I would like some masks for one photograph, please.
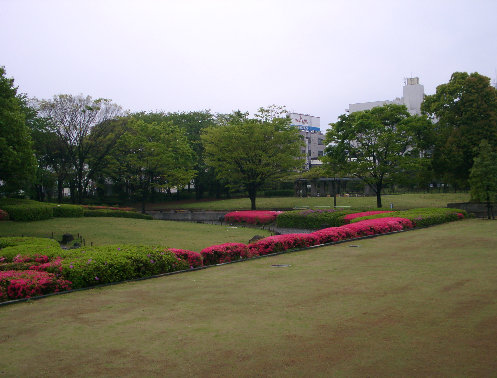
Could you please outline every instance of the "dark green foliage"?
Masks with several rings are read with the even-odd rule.
[[[454,221],[460,219],[458,213],[462,214],[465,219],[468,215],[465,210],[450,208],[419,208],[411,210],[397,211],[392,213],[376,214],[376,215],[358,218],[351,220],[351,224],[359,221],[367,219],[390,217],[400,217],[409,219],[414,223],[415,227],[424,227]]]
[[[71,255],[65,258],[62,264],[62,275],[67,279],[73,283],[73,288],[78,288],[92,286],[99,284],[116,282],[144,277],[180,270],[185,270],[189,268],[188,262],[179,259],[172,253],[161,247],[139,246],[122,246],[114,245],[112,246],[106,246],[72,250]]]
[[[436,141],[433,153],[433,167],[436,174],[441,178],[455,185],[466,187],[474,157],[478,154],[477,148],[483,138],[494,148],[497,146],[497,90],[490,83],[490,79],[477,73],[456,72],[451,75],[450,82],[438,86],[435,94],[425,97],[421,109],[435,122],[436,136]]]
[[[110,217],[131,218],[151,220],[154,218],[147,214],[138,213],[129,211],[109,210],[92,210],[84,209],[84,217]]]
[[[14,85],[14,80],[5,76],[6,72],[4,67],[0,67],[0,186],[5,192],[21,189],[34,177],[35,167],[36,162],[32,148],[32,142],[26,122],[25,105],[25,98],[17,93],[17,89]]]
[[[6,211],[9,215],[11,220],[18,221],[35,221],[40,220],[49,219],[53,217],[53,207],[49,205],[38,203],[40,204],[31,204],[9,205],[2,205],[2,209]]]
[[[60,205],[54,205],[53,208],[53,217],[83,217],[83,215],[84,211],[82,207],[77,205],[67,205],[64,204]]]
[[[345,224],[343,218],[345,215],[357,212],[356,210],[343,210],[339,211],[331,210],[297,210],[293,211],[290,211],[279,214],[276,220],[276,224],[280,227],[304,229],[320,229],[330,227],[338,227]]]
[[[497,153],[495,149],[491,147],[486,140],[482,140],[479,147],[479,153],[474,159],[473,167],[471,168],[469,181],[471,190],[471,201],[480,202],[489,202],[487,203],[497,202]]]

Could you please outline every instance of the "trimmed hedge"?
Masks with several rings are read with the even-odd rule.
[[[53,216],[56,217],[83,217],[83,207],[78,205],[73,205],[60,204],[56,205],[53,205]]]
[[[331,227],[337,227],[345,224],[343,217],[348,214],[356,213],[356,211],[348,210],[340,210],[338,211],[333,209],[321,210],[316,210],[310,209],[308,210],[297,210],[285,212],[277,216],[276,223],[278,227],[305,229],[321,229]]]
[[[55,257],[63,255],[64,250],[61,249],[59,244],[56,240],[47,238],[25,237],[4,237],[0,239],[0,262],[13,262],[14,258],[19,255],[24,256],[44,255],[55,258]]]
[[[5,220],[9,220],[9,214],[5,211],[1,209],[0,210],[0,221]]]
[[[30,204],[8,205],[2,205],[2,209],[8,213],[11,220],[18,221],[35,221],[40,220],[49,219],[53,217],[53,207],[49,205],[38,203]]]
[[[396,211],[392,213],[377,214],[372,216],[362,217],[351,220],[351,224],[357,222],[368,219],[372,219],[383,218],[391,216],[405,218],[409,219],[414,225],[414,227],[424,227],[449,222],[468,217],[467,213],[465,210],[449,208],[417,208],[419,209],[414,209],[402,211]]]
[[[84,217],[112,217],[131,218],[151,220],[154,218],[147,214],[138,213],[129,211],[109,210],[94,210],[84,209]]]
[[[145,277],[170,272],[189,269],[189,263],[161,247],[118,245],[112,245],[72,250],[72,255],[63,259],[61,267],[61,273],[64,278],[72,282],[73,288],[79,288]]]

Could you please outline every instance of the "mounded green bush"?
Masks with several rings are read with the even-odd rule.
[[[35,221],[40,220],[49,219],[53,217],[53,207],[49,205],[38,203],[29,204],[9,205],[2,205],[2,209],[6,211],[9,215],[11,220],[18,221]]]
[[[109,210],[92,210],[84,209],[84,217],[116,217],[129,218],[144,219],[151,220],[154,218],[147,214],[138,213],[129,211]]]
[[[53,217],[83,217],[83,215],[84,211],[82,206],[74,205],[60,204],[56,204],[58,205],[53,205]]]
[[[14,257],[18,255],[26,256],[41,255],[52,257],[62,256],[65,251],[61,249],[59,244],[56,240],[47,238],[23,237],[4,237],[0,239],[0,258],[4,258],[6,262],[11,262]]]
[[[330,209],[331,210],[316,210],[310,209],[308,210],[300,210],[288,211],[278,215],[276,219],[277,226],[289,228],[308,229],[321,229],[331,227],[337,227],[345,224],[343,218],[345,215],[357,212],[352,210],[342,210],[338,211]]]
[[[163,273],[189,269],[189,264],[187,261],[178,259],[173,253],[168,251],[163,247],[138,246],[124,245],[126,246],[113,245],[107,246],[85,248],[71,250],[71,256],[65,257],[62,263],[62,276],[73,283],[72,288],[78,288],[92,286],[105,283],[116,282],[150,276]]]
[[[418,208],[404,211],[396,211],[392,213],[387,213],[358,218],[351,220],[351,224],[359,221],[367,219],[380,218],[392,216],[406,218],[412,221],[416,227],[422,227],[440,224],[460,219],[458,213],[463,215],[464,219],[469,216],[465,210],[450,208]]]

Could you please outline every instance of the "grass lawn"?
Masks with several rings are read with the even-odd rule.
[[[241,228],[203,224],[154,220],[147,220],[124,218],[55,218],[47,220],[32,222],[22,222],[4,221],[0,222],[0,236],[15,236],[22,235],[27,236],[50,237],[52,232],[57,240],[61,240],[64,233],[71,233],[76,237],[78,233],[83,236],[87,244],[103,245],[123,243],[128,244],[160,245],[174,248],[187,249],[198,251],[212,245],[228,242],[238,242],[247,243],[254,235],[269,236],[269,232],[257,229]]]
[[[446,207],[447,203],[464,202],[469,201],[470,197],[468,193],[438,193],[428,194],[420,193],[417,194],[386,195],[382,196],[383,207],[390,208],[391,202],[394,206],[394,210],[427,207]],[[250,201],[247,197],[238,199],[222,200],[206,202],[201,201],[189,203],[176,203],[172,202],[147,204],[147,210],[162,209],[192,209],[215,210],[250,210]],[[321,206],[333,206],[333,197],[310,197],[306,198],[292,197],[274,197],[272,198],[258,198],[256,202],[257,208],[261,210],[266,209],[285,209],[306,206],[312,207]],[[363,208],[376,208],[376,197],[337,197],[337,206],[347,206]]]
[[[156,279],[79,292],[0,308],[0,372],[7,376],[342,376],[495,376],[497,362],[497,222],[472,219],[409,232],[362,240]],[[286,268],[274,268],[271,264],[291,264]]]

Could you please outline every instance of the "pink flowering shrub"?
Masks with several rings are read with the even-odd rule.
[[[0,301],[23,298],[29,298],[49,293],[70,290],[71,288],[71,282],[57,277],[55,274],[42,271],[26,270],[23,271],[12,270],[8,271],[0,271]]]
[[[413,222],[406,218],[392,217],[386,217],[384,218],[368,219],[340,227],[347,230],[348,230],[357,235],[357,237],[386,233],[394,231],[400,231],[406,228],[414,228]]]
[[[327,228],[313,232],[312,234],[318,238],[320,244],[335,242],[343,240],[350,239],[356,237],[356,233],[352,230],[344,227],[343,225],[339,227],[333,227]]]
[[[346,224],[350,223],[350,221],[357,218],[369,216],[379,214],[387,213],[391,213],[393,211],[366,211],[364,212],[354,213],[345,215],[343,218]]]
[[[301,234],[294,234],[276,235],[265,238],[249,245],[250,250],[254,251],[258,255],[265,255],[290,249],[303,248],[319,244],[319,239],[316,235],[300,233]]]
[[[275,221],[276,217],[283,212],[277,211],[234,211],[226,214],[224,218],[225,222],[236,223],[261,224],[267,224]]]
[[[244,258],[251,257],[247,249],[248,249],[247,245],[240,243],[223,243],[225,244],[216,245],[203,249],[200,253],[202,257],[204,265],[212,265],[220,263],[230,262]]]
[[[5,211],[1,209],[0,210],[0,221],[5,220],[9,220],[9,214]]]
[[[200,253],[188,250],[180,249],[171,249],[173,248],[169,249],[168,250],[173,253],[178,257],[183,260],[188,261],[190,268],[202,267],[202,257]]]

